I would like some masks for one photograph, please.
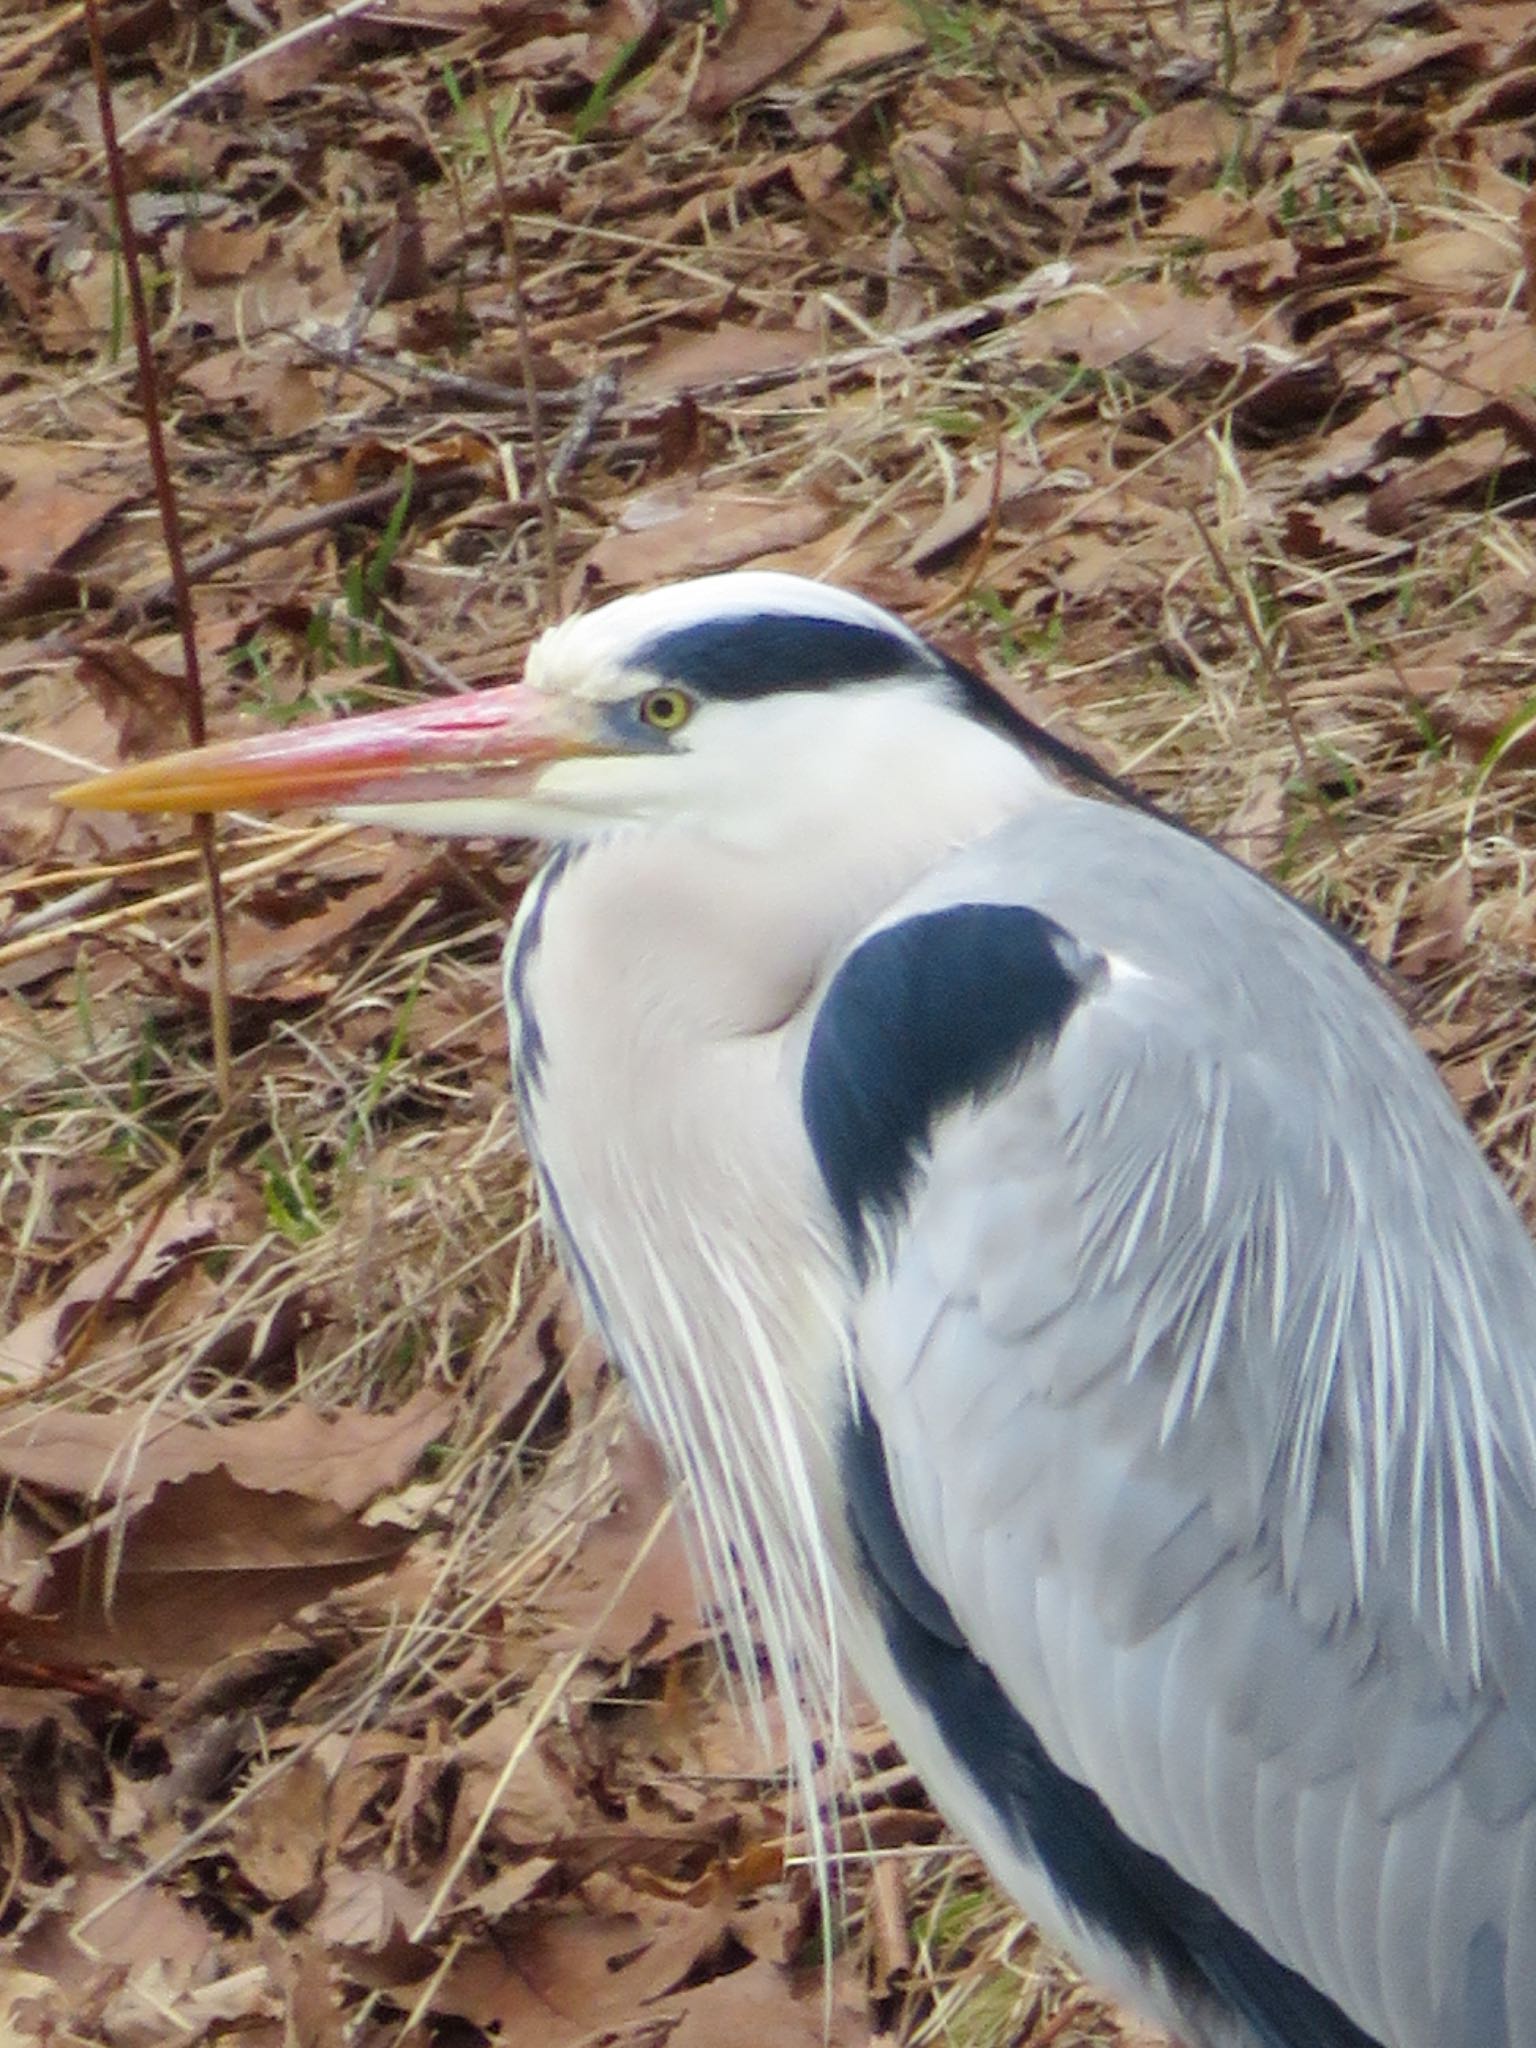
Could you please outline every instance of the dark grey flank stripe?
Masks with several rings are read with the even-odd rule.
[[[1194,2018],[1223,2008],[1241,2015],[1263,2048],[1381,2048],[1328,1998],[1265,1950],[1210,1898],[1124,1834],[1098,1795],[1060,1770],[984,1664],[969,1650],[946,1602],[921,1572],[898,1516],[879,1428],[862,1399],[842,1432],[840,1466],[851,1529],[878,1606],[887,1643],[905,1682],[932,1714],[948,1748],[1022,1847],[1031,1852],[1079,1915],[1143,1964],[1156,1966]]]
[[[934,1126],[941,1114],[967,1100],[983,1098],[1052,1046],[1075,1006],[1105,973],[1104,963],[1049,917],[1023,905],[959,904],[905,920],[866,939],[838,970],[822,1002],[810,1038],[802,1087],[802,1113],[813,1151],[857,1265],[866,1264],[872,1229],[901,1210]]]

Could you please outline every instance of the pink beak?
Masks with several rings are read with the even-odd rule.
[[[515,684],[338,721],[216,743],[113,770],[55,792],[57,801],[78,809],[196,813],[230,809],[340,808],[520,794],[530,775],[553,761],[607,752],[585,707]]]

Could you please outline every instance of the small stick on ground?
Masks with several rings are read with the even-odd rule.
[[[515,222],[493,113],[488,108],[484,115],[484,136],[498,202],[528,419],[528,425],[540,519],[545,578],[544,613],[547,622],[557,619],[561,611],[555,502],[544,435],[541,401],[538,387]]]
[[[273,525],[252,531],[204,551],[185,564],[188,582],[198,582],[253,555],[392,507],[400,498],[401,484],[397,477]],[[412,485],[413,503],[477,479],[476,465],[466,462],[414,473]],[[151,611],[174,597],[170,583],[154,587],[141,601],[143,608]]]

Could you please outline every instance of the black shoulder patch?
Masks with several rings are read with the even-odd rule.
[[[926,1706],[955,1761],[964,1769],[1021,1853],[1034,1858],[1083,1920],[1107,1936],[1142,1968],[1157,1970],[1194,2021],[1199,2039],[1215,2012],[1239,2015],[1261,2048],[1381,2048],[1316,1987],[1267,1952],[1208,1895],[1183,1879],[1168,1863],[1127,1837],[1096,1793],[1058,1768],[990,1671],[967,1647],[947,1603],[921,1572],[895,1508],[881,1431],[863,1398],[844,1421],[839,1465],[851,1529],[892,1656],[906,1686]]]
[[[1025,906],[973,903],[928,912],[879,931],[860,945],[837,972],[822,1002],[810,1038],[802,1087],[802,1114],[819,1169],[857,1259],[863,1255],[870,1221],[899,1209],[923,1147],[940,1115],[968,1098],[981,1098],[1054,1043],[1074,1007],[1103,974],[1103,963],[1051,918]]]
[[[662,633],[636,650],[626,663],[666,682],[688,688],[705,697],[746,700],[785,691],[822,689],[921,672],[930,666],[941,680],[944,672],[936,658],[915,647],[901,634],[854,622],[809,615],[763,613],[709,619]]]

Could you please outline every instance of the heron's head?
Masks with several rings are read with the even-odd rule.
[[[892,615],[855,595],[785,573],[743,572],[704,578],[624,598],[547,630],[531,650],[522,682],[351,719],[228,741],[124,768],[59,793],[77,808],[172,810],[320,808],[363,821],[428,833],[578,840],[624,828],[678,825],[739,843],[769,844],[815,819],[819,801],[873,788],[892,806],[919,800],[925,776],[960,781],[976,773],[978,755],[997,752],[1001,725],[1011,757],[1026,722]]]

